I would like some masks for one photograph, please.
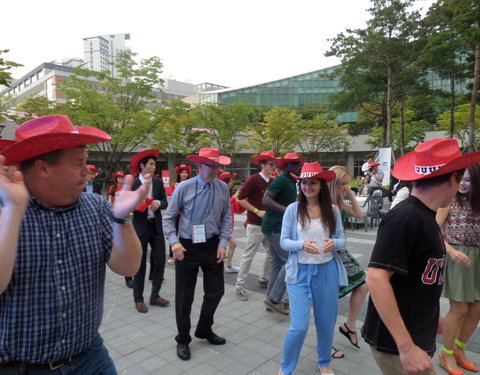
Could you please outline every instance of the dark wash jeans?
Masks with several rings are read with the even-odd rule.
[[[98,332],[97,333],[90,348],[86,350],[71,362],[55,370],[34,370],[8,371],[0,369],[0,375],[117,375],[117,372],[105,346],[103,344],[103,340]]]

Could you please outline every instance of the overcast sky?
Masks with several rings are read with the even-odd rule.
[[[208,82],[234,87],[256,84],[324,68],[340,63],[336,58],[323,56],[331,44],[326,40],[349,28],[364,28],[369,15],[366,10],[372,3],[368,0],[136,0],[84,0],[77,2],[66,0],[11,0],[2,2],[0,49],[10,49],[9,53],[1,57],[23,64],[25,67],[12,70],[13,77],[19,78],[42,63],[69,57],[83,57],[83,38],[106,34],[131,33],[130,48],[142,58],[157,56],[162,59],[164,66],[164,77],[194,83]],[[417,0],[418,7],[428,8],[434,0]]]

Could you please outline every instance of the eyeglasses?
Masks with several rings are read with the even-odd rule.
[[[205,163],[201,163],[211,169],[215,169],[216,170],[220,169],[220,165],[213,165]]]
[[[275,162],[267,162],[268,165],[274,167],[278,166],[277,165],[277,163]]]

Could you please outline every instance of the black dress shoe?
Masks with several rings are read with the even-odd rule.
[[[188,344],[183,344],[177,343],[177,356],[182,360],[189,360],[191,356],[190,350]]]
[[[206,337],[200,336],[195,334],[196,337],[200,339],[206,339],[210,344],[215,345],[222,345],[226,343],[226,339],[217,335],[214,333],[211,334],[213,335]]]

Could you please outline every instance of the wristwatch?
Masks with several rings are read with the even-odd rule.
[[[123,218],[120,218],[113,216],[113,222],[122,225],[128,225],[132,223],[133,213],[130,213],[127,217]]]

